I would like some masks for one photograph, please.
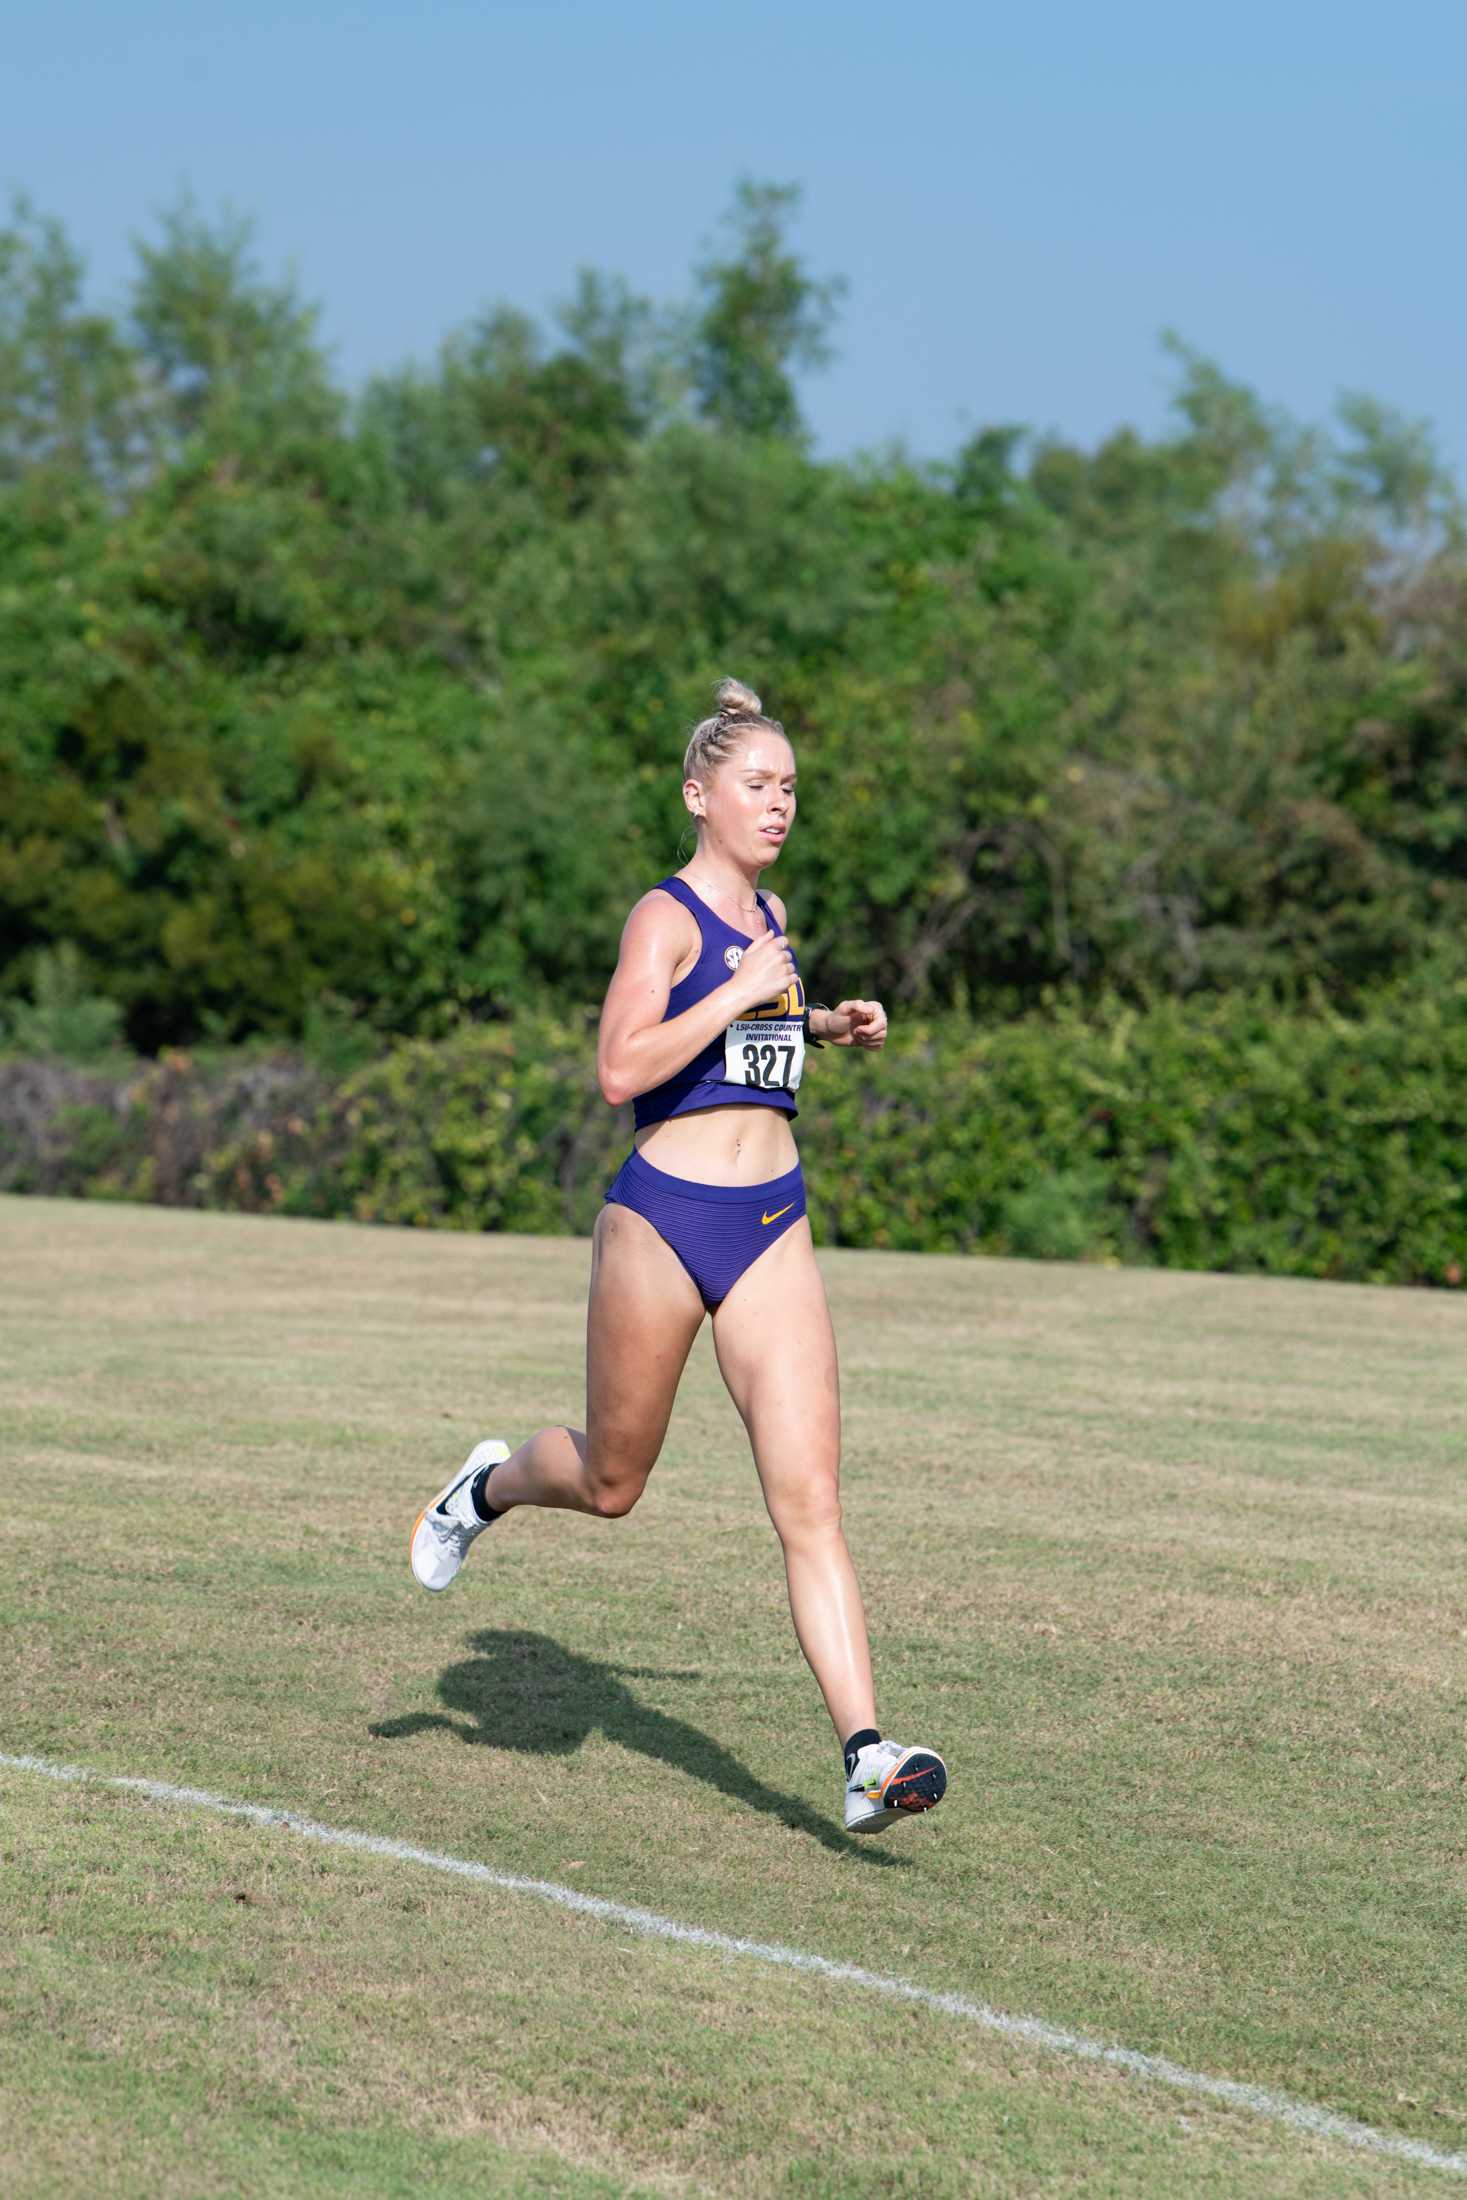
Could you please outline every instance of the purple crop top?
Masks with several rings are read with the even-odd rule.
[[[666,1081],[634,1099],[634,1122],[637,1129],[699,1109],[731,1104],[772,1106],[792,1116],[799,1113],[792,1092],[778,1090],[768,1091],[728,1082],[723,1078],[724,1042],[720,1034]],[[674,875],[659,882],[657,888],[687,908],[698,924],[701,940],[700,953],[692,969],[671,987],[663,1021],[671,1020],[725,983],[736,964],[727,960],[729,949],[749,947],[751,938],[734,930],[682,880]],[[797,962],[788,1013],[802,1014],[806,1004]],[[779,929],[763,896],[756,893],[757,904],[771,932]]]

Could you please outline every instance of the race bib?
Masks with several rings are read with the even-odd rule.
[[[802,1017],[771,1017],[767,1015],[737,1019],[726,1030],[724,1081],[760,1090],[798,1090],[806,1052]]]

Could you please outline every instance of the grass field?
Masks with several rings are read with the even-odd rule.
[[[842,1252],[824,1260],[843,1351],[848,1529],[871,1609],[883,1719],[947,1754],[954,1784],[942,1811],[864,1847],[843,1836],[832,1740],[787,1624],[780,1572],[742,1435],[701,1341],[645,1504],[621,1524],[520,1513],[480,1544],[455,1590],[432,1600],[408,1576],[406,1534],[417,1507],[476,1437],[579,1415],[586,1246],[0,1200],[0,1430],[6,1548],[0,1561],[0,1749],[213,1789],[904,1977],[1311,2101],[1452,2153],[1467,2147],[1466,1489],[1467,1309],[1445,1295]],[[101,1788],[0,1770],[0,2192],[271,2193],[1334,2194],[1450,2191],[1457,2181],[834,1984],[635,1934],[522,1897]]]

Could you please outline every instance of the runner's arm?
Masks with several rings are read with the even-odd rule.
[[[597,1051],[598,1080],[605,1099],[617,1106],[665,1082],[726,1030],[731,1020],[761,999],[760,980],[741,971],[681,1014],[664,1022],[674,969],[695,942],[693,919],[670,897],[653,890],[634,907],[624,928],[619,959],[602,1010]],[[766,972],[773,979],[784,941],[758,943],[762,951],[750,960],[750,971]]]
[[[887,1014],[879,1002],[866,1000],[845,1000],[834,1009],[822,1006],[810,1008],[808,1022],[809,1037],[817,1044],[827,1042],[839,1046],[854,1046],[869,1050],[879,1050],[884,1044],[887,1032]],[[767,892],[764,897],[774,914],[779,931],[783,934],[787,923],[787,913],[782,898]]]
[[[812,1008],[809,1017],[811,1038],[840,1046],[853,1046],[867,1050],[879,1050],[885,1043],[888,1027],[886,1012],[880,1001],[853,999],[843,1001],[834,1008]]]

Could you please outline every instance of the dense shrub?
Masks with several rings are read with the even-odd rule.
[[[1388,1282],[1456,1282],[1467,1265],[1467,1207],[1461,1167],[1467,1144],[1467,984],[1381,995],[1349,1017],[1281,1012],[1272,1004],[1235,996],[1085,1016],[1066,1006],[988,1031],[948,1024],[908,1033],[879,1071],[861,1070],[821,1113],[806,1147],[814,1178],[816,1229],[827,1241],[928,1250],[980,1251]]]
[[[231,1158],[249,1150],[262,1156],[324,1105],[327,1089],[319,1072],[297,1056],[252,1054],[203,1063],[176,1051],[153,1062],[84,1068],[55,1056],[0,1061],[0,1190],[143,1201],[180,1206],[267,1207],[275,1203],[265,1183],[227,1174]]]
[[[900,1029],[880,1062],[826,1051],[812,1060],[800,1125],[817,1240],[833,1244],[1096,1260],[1387,1282],[1458,1284],[1467,1268],[1467,1209],[1460,1162],[1467,1145],[1467,980],[1442,975],[1374,995],[1353,1014],[1286,1012],[1264,1000],[1234,996],[1087,1012],[1067,1003],[991,1029],[953,1020]],[[0,1061],[0,1188],[429,1226],[549,1232],[588,1230],[629,1133],[628,1111],[608,1111],[595,1088],[589,1021],[529,1014],[507,1023],[399,1043],[368,1065],[335,1076],[293,1054],[166,1058],[119,1072],[24,1060]]]
[[[587,1230],[627,1131],[600,1098],[591,1068],[595,1036],[585,1024],[528,1015],[511,1024],[464,1028],[441,1042],[409,1040],[346,1078],[312,1111],[273,1126],[251,1124],[205,1160],[195,1179],[197,1202],[420,1226],[550,1233]]]

